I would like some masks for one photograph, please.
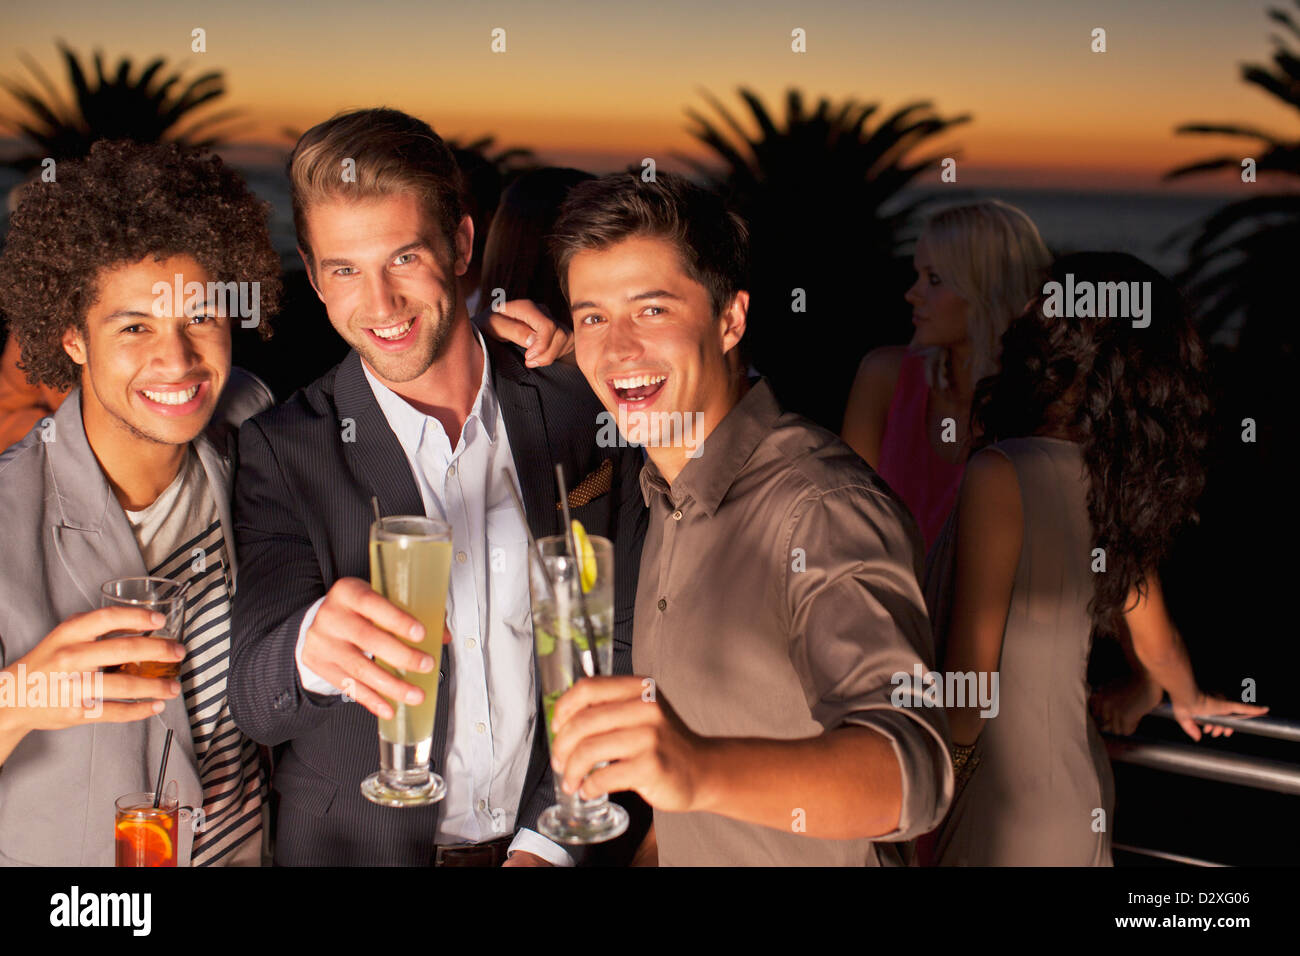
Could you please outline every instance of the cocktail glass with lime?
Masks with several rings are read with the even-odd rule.
[[[600,536],[587,536],[576,520],[573,524],[577,555],[570,554],[564,535],[541,538],[537,543],[542,563],[534,563],[531,578],[532,617],[548,741],[554,740],[552,727],[555,703],[580,677],[612,673],[614,601],[614,563],[612,542]],[[554,781],[557,803],[543,812],[538,821],[538,831],[557,843],[592,844],[607,841],[623,833],[628,827],[628,813],[604,794],[590,800],[562,791],[563,774],[555,772]],[[540,577],[543,567],[548,579]]]

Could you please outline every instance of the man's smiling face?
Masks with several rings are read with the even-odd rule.
[[[206,290],[212,277],[192,256],[182,255],[158,261],[151,257],[104,271],[98,278],[96,299],[87,312],[85,332],[74,328],[63,334],[64,349],[82,367],[82,408],[87,423],[110,423],[136,439],[161,444],[180,445],[193,440],[207,425],[231,371],[230,318],[221,316],[214,301],[159,296],[154,287],[173,289],[195,282]]]
[[[359,200],[341,199],[313,203],[306,211],[306,227],[314,261],[309,263],[309,274],[337,332],[384,381],[405,383],[421,376],[445,350],[459,306],[456,279],[467,268],[472,241],[472,225],[467,217],[462,221],[452,250],[437,226],[426,215],[416,193],[407,193]]]
[[[670,433],[659,413],[703,414],[706,432],[725,416],[734,400],[734,375],[727,356],[743,335],[747,294],[742,291],[720,317],[714,315],[707,288],[688,274],[671,240],[647,236],[632,236],[606,247],[578,252],[569,262],[567,277],[578,364],[602,403],[620,423],[628,422],[627,441],[654,447],[679,445],[682,436]]]

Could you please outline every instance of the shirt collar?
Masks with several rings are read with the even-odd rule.
[[[361,367],[379,405],[400,443],[410,454],[419,448],[425,427],[436,419],[418,410],[380,381],[363,360]],[[466,428],[472,419],[484,430],[491,444],[495,444],[499,417],[499,405],[492,385],[490,359],[480,332],[471,325],[473,333],[483,355],[483,370],[478,392],[466,421]]]
[[[679,503],[691,498],[710,517],[714,514],[755,450],[769,433],[782,411],[766,378],[759,377],[706,438],[697,457],[689,459],[670,487],[653,461],[648,459],[641,472],[640,479],[644,500],[649,505],[655,491]]]

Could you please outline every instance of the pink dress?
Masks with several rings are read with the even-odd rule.
[[[877,471],[906,504],[917,522],[928,549],[934,544],[955,504],[964,465],[948,462],[935,453],[926,430],[929,390],[925,379],[923,358],[909,353],[904,355],[886,421]]]

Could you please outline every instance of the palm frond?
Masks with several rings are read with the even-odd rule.
[[[1293,80],[1280,77],[1260,67],[1254,66],[1247,66],[1242,69],[1243,80],[1261,88],[1269,94],[1293,107],[1300,109],[1300,85]]]
[[[1205,330],[1215,332],[1240,323],[1239,347],[1262,342],[1283,343],[1294,334],[1282,331],[1277,309],[1293,297],[1287,285],[1294,270],[1294,251],[1300,241],[1300,196],[1289,193],[1260,194],[1226,205],[1198,224],[1179,230],[1167,238],[1165,247],[1188,242],[1188,263],[1178,278],[1199,305],[1199,317]],[[1222,123],[1189,123],[1176,128],[1178,134],[1235,136],[1256,140],[1264,149],[1255,157],[1257,174],[1290,177],[1300,176],[1300,136],[1283,137],[1251,126]],[[1300,56],[1275,34],[1271,66],[1242,65],[1241,80],[1300,111]],[[1169,170],[1162,177],[1167,181],[1200,174],[1241,170],[1241,154],[1210,157]],[[1283,9],[1270,9],[1268,17],[1300,39],[1297,21]]]
[[[1178,134],[1208,134],[1255,138],[1271,145],[1277,145],[1282,142],[1276,135],[1256,128],[1231,124],[1190,123],[1178,126],[1174,132]]]
[[[935,136],[971,117],[939,118],[928,101],[909,102],[881,119],[880,104],[808,96],[797,88],[785,91],[781,122],[756,93],[743,88],[737,93],[753,120],[743,125],[728,107],[706,91],[700,92],[711,114],[687,107],[688,131],[719,163],[693,156],[676,156],[718,192],[749,222],[752,266],[749,330],[746,336],[754,363],[771,381],[785,405],[836,431],[860,356],[872,347],[897,340],[907,322],[901,293],[907,284],[898,256],[916,212],[933,199],[919,196],[902,204],[891,200],[942,160],[933,150],[917,155]],[[863,287],[897,290],[897,296],[885,294],[868,322],[844,314],[838,304],[860,300]],[[791,289],[805,290],[809,313],[791,312]]]
[[[187,81],[181,70],[168,71],[165,58],[153,57],[136,73],[134,61],[125,56],[109,67],[101,50],[92,54],[89,68],[67,44],[58,40],[58,47],[70,96],[67,101],[34,60],[22,53],[19,58],[35,81],[0,79],[0,85],[14,98],[21,110],[20,114],[0,116],[0,125],[19,132],[28,145],[28,151],[7,164],[25,170],[47,156],[62,159],[83,155],[98,139],[127,138],[142,142],[175,141],[194,146],[217,146],[227,141],[235,129],[227,125],[238,113],[230,109],[207,114],[205,110],[226,93],[222,73],[212,70]]]
[[[1300,39],[1300,28],[1295,21],[1289,14],[1282,10],[1276,9],[1270,9],[1267,14],[1269,18],[1287,27],[1293,35]]]

